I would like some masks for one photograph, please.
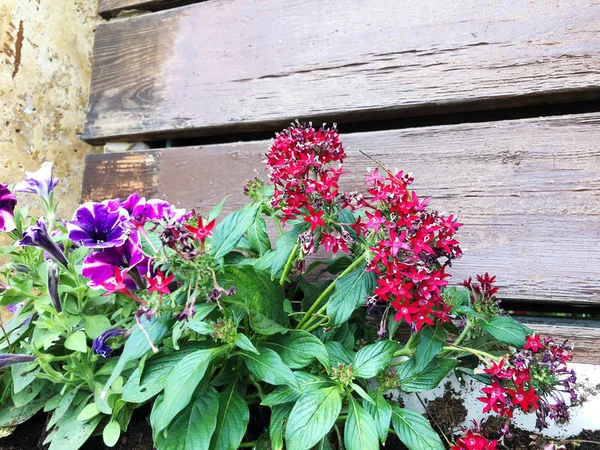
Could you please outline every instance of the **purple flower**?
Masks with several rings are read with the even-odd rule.
[[[140,197],[136,192],[128,197],[126,201],[121,206],[128,211],[132,223],[134,227],[142,227],[146,221],[156,221],[162,219],[176,219],[184,215],[185,210],[173,208],[169,203],[163,200],[155,199],[146,200],[144,197]]]
[[[129,334],[129,330],[121,328],[114,328],[106,331],[99,336],[93,340],[93,349],[94,353],[99,354],[103,357],[106,358],[111,354],[113,350],[108,344],[108,340],[115,337],[125,336]]]
[[[125,209],[121,208],[115,210],[111,203],[93,203],[89,202],[81,205],[75,213],[75,220],[68,222],[66,227],[69,231],[69,238],[73,241],[80,242],[84,246],[94,248],[103,248],[118,247],[124,244],[128,237],[126,230],[126,224],[129,219],[129,215]]]
[[[60,179],[53,179],[53,163],[49,162],[44,162],[39,170],[35,172],[25,172],[25,179],[16,185],[14,189],[15,192],[32,193],[36,194],[48,201],[51,193],[58,183]]]
[[[8,185],[0,184],[0,231],[5,232],[9,232],[15,230],[14,213],[14,209],[17,203],[16,196],[6,187]]]
[[[19,241],[19,245],[24,246],[36,246],[42,248],[64,266],[68,268],[68,262],[63,252],[57,244],[52,240],[48,234],[46,226],[43,218],[39,218],[37,224],[32,226],[25,231],[23,238]]]
[[[87,284],[94,289],[103,288],[114,277],[116,268],[127,270],[127,275],[123,281],[129,289],[137,289],[141,279],[140,274],[145,274],[148,269],[148,259],[143,255],[138,234],[132,234],[122,247],[107,248],[100,252],[96,252],[89,255],[83,261],[82,275],[90,280]],[[133,277],[137,277],[137,284]],[[128,270],[137,267],[137,270]]]
[[[15,364],[34,361],[38,356],[27,355],[13,354],[0,354],[0,368]]]

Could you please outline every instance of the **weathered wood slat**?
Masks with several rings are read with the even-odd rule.
[[[459,0],[451,5],[439,0],[425,6],[417,1],[380,0],[376,5],[360,0],[260,0],[214,0],[98,26],[96,37],[91,94],[84,139],[96,143],[112,140],[145,140],[158,138],[275,129],[297,118],[344,122],[529,104],[537,102],[595,98],[600,96],[600,32],[600,3],[592,0],[517,2],[506,0]]]
[[[154,11],[171,8],[179,6],[188,5],[193,3],[197,3],[205,0],[98,0],[98,10],[99,14],[106,18],[110,18],[119,14],[120,12],[133,9],[140,10]]]
[[[591,306],[600,304],[600,160],[600,113],[549,118],[420,128],[344,135],[343,139],[348,155],[343,187],[349,190],[363,190],[363,174],[372,163],[359,153],[360,148],[391,168],[399,168],[414,174],[416,192],[433,197],[431,206],[441,211],[456,213],[465,226],[459,231],[465,254],[452,269],[457,281],[487,271],[498,275],[504,298],[537,302],[558,302]],[[241,182],[254,176],[264,176],[263,155],[270,141],[218,145],[88,156],[83,188],[84,200],[97,200],[117,196],[123,197],[136,190],[145,195],[163,197],[181,207],[198,207],[205,211],[218,203],[226,193],[232,195],[227,204],[228,211],[237,208],[245,201],[241,193]]]

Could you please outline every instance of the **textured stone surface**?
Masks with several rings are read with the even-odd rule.
[[[95,26],[100,22],[95,0],[1,0],[0,8],[0,182],[12,183],[21,180],[25,170],[37,170],[43,161],[54,161],[56,165],[55,175],[62,179],[57,189],[61,205],[59,213],[64,217],[70,216],[80,199],[85,154],[101,150],[83,143],[80,138],[85,118],[91,75],[91,61]]]

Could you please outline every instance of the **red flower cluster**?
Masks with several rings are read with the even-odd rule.
[[[486,404],[483,410],[484,414],[492,410],[502,416],[512,417],[515,409],[520,408],[526,413],[533,409],[537,409],[539,399],[531,383],[530,371],[528,367],[512,367],[506,359],[502,359],[498,362],[492,362],[491,367],[484,369],[484,372],[491,376],[492,382],[491,386],[482,389],[482,392],[487,395],[478,399]]]
[[[496,277],[486,273],[483,275],[476,275],[477,282],[473,282],[472,278],[467,279],[462,284],[470,290],[470,296],[473,307],[477,312],[492,316],[496,316],[505,312],[500,307],[500,300],[494,295],[498,292],[499,288],[492,285],[495,283]]]
[[[477,428],[474,430],[465,430],[465,434],[458,439],[455,445],[451,447],[451,450],[496,450],[497,441],[495,440],[489,441],[482,435],[480,430]]]
[[[425,324],[433,325],[435,320],[444,322],[449,320],[449,309],[442,300],[440,289],[448,284],[445,268],[448,263],[462,254],[454,234],[461,225],[455,220],[454,216],[444,217],[433,211],[427,211],[428,198],[420,200],[415,192],[407,189],[414,179],[400,172],[394,175],[390,173],[384,178],[376,171],[367,177],[368,191],[371,196],[371,203],[365,202],[365,207],[374,212],[366,212],[367,222],[362,225],[360,218],[353,227],[359,235],[370,230],[377,234],[378,240],[375,246],[370,248],[374,255],[367,269],[378,275],[377,286],[374,292],[375,298],[380,301],[390,302],[397,312],[395,317],[396,321],[404,320],[418,331]],[[442,264],[440,258],[446,258],[446,262]]]
[[[324,226],[323,215],[323,207],[332,205],[339,195],[338,181],[342,172],[341,168],[336,169],[329,166],[332,162],[342,163],[345,156],[344,150],[336,128],[322,128],[317,131],[309,124],[297,124],[276,135],[274,142],[266,156],[270,179],[275,188],[272,206],[281,208],[284,215],[282,222],[302,216],[310,223],[313,233],[318,226]]]

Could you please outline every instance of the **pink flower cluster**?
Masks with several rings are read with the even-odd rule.
[[[420,200],[414,191],[409,191],[408,186],[413,182],[413,178],[400,172],[395,174],[389,172],[385,178],[376,171],[367,177],[368,191],[371,197],[364,208],[372,210],[366,212],[367,222],[363,225],[358,221],[354,226],[364,233],[370,230],[377,235],[376,245],[370,248],[374,255],[367,269],[377,274],[377,287],[373,293],[378,301],[390,302],[396,311],[395,321],[404,320],[418,331],[424,324],[433,325],[436,320],[443,322],[449,321],[449,307],[443,302],[440,289],[448,284],[445,268],[453,259],[461,256],[462,252],[454,235],[461,224],[456,221],[454,216],[444,217],[433,211],[427,211],[428,198]],[[440,262],[445,257],[445,263]]]
[[[567,368],[566,363],[572,359],[570,348],[564,344],[558,344],[550,337],[546,338],[541,343],[539,335],[527,336],[524,348],[497,362],[492,362],[490,367],[483,370],[492,378],[491,386],[481,389],[485,396],[479,398],[485,405],[483,410],[484,414],[491,411],[512,419],[514,411],[519,409],[526,413],[535,411],[537,415],[537,425],[540,430],[548,426],[547,419],[548,417],[559,423],[565,423],[569,417],[568,407],[562,397],[561,392],[569,394],[573,402],[577,398],[573,386],[576,381],[575,373]]]

